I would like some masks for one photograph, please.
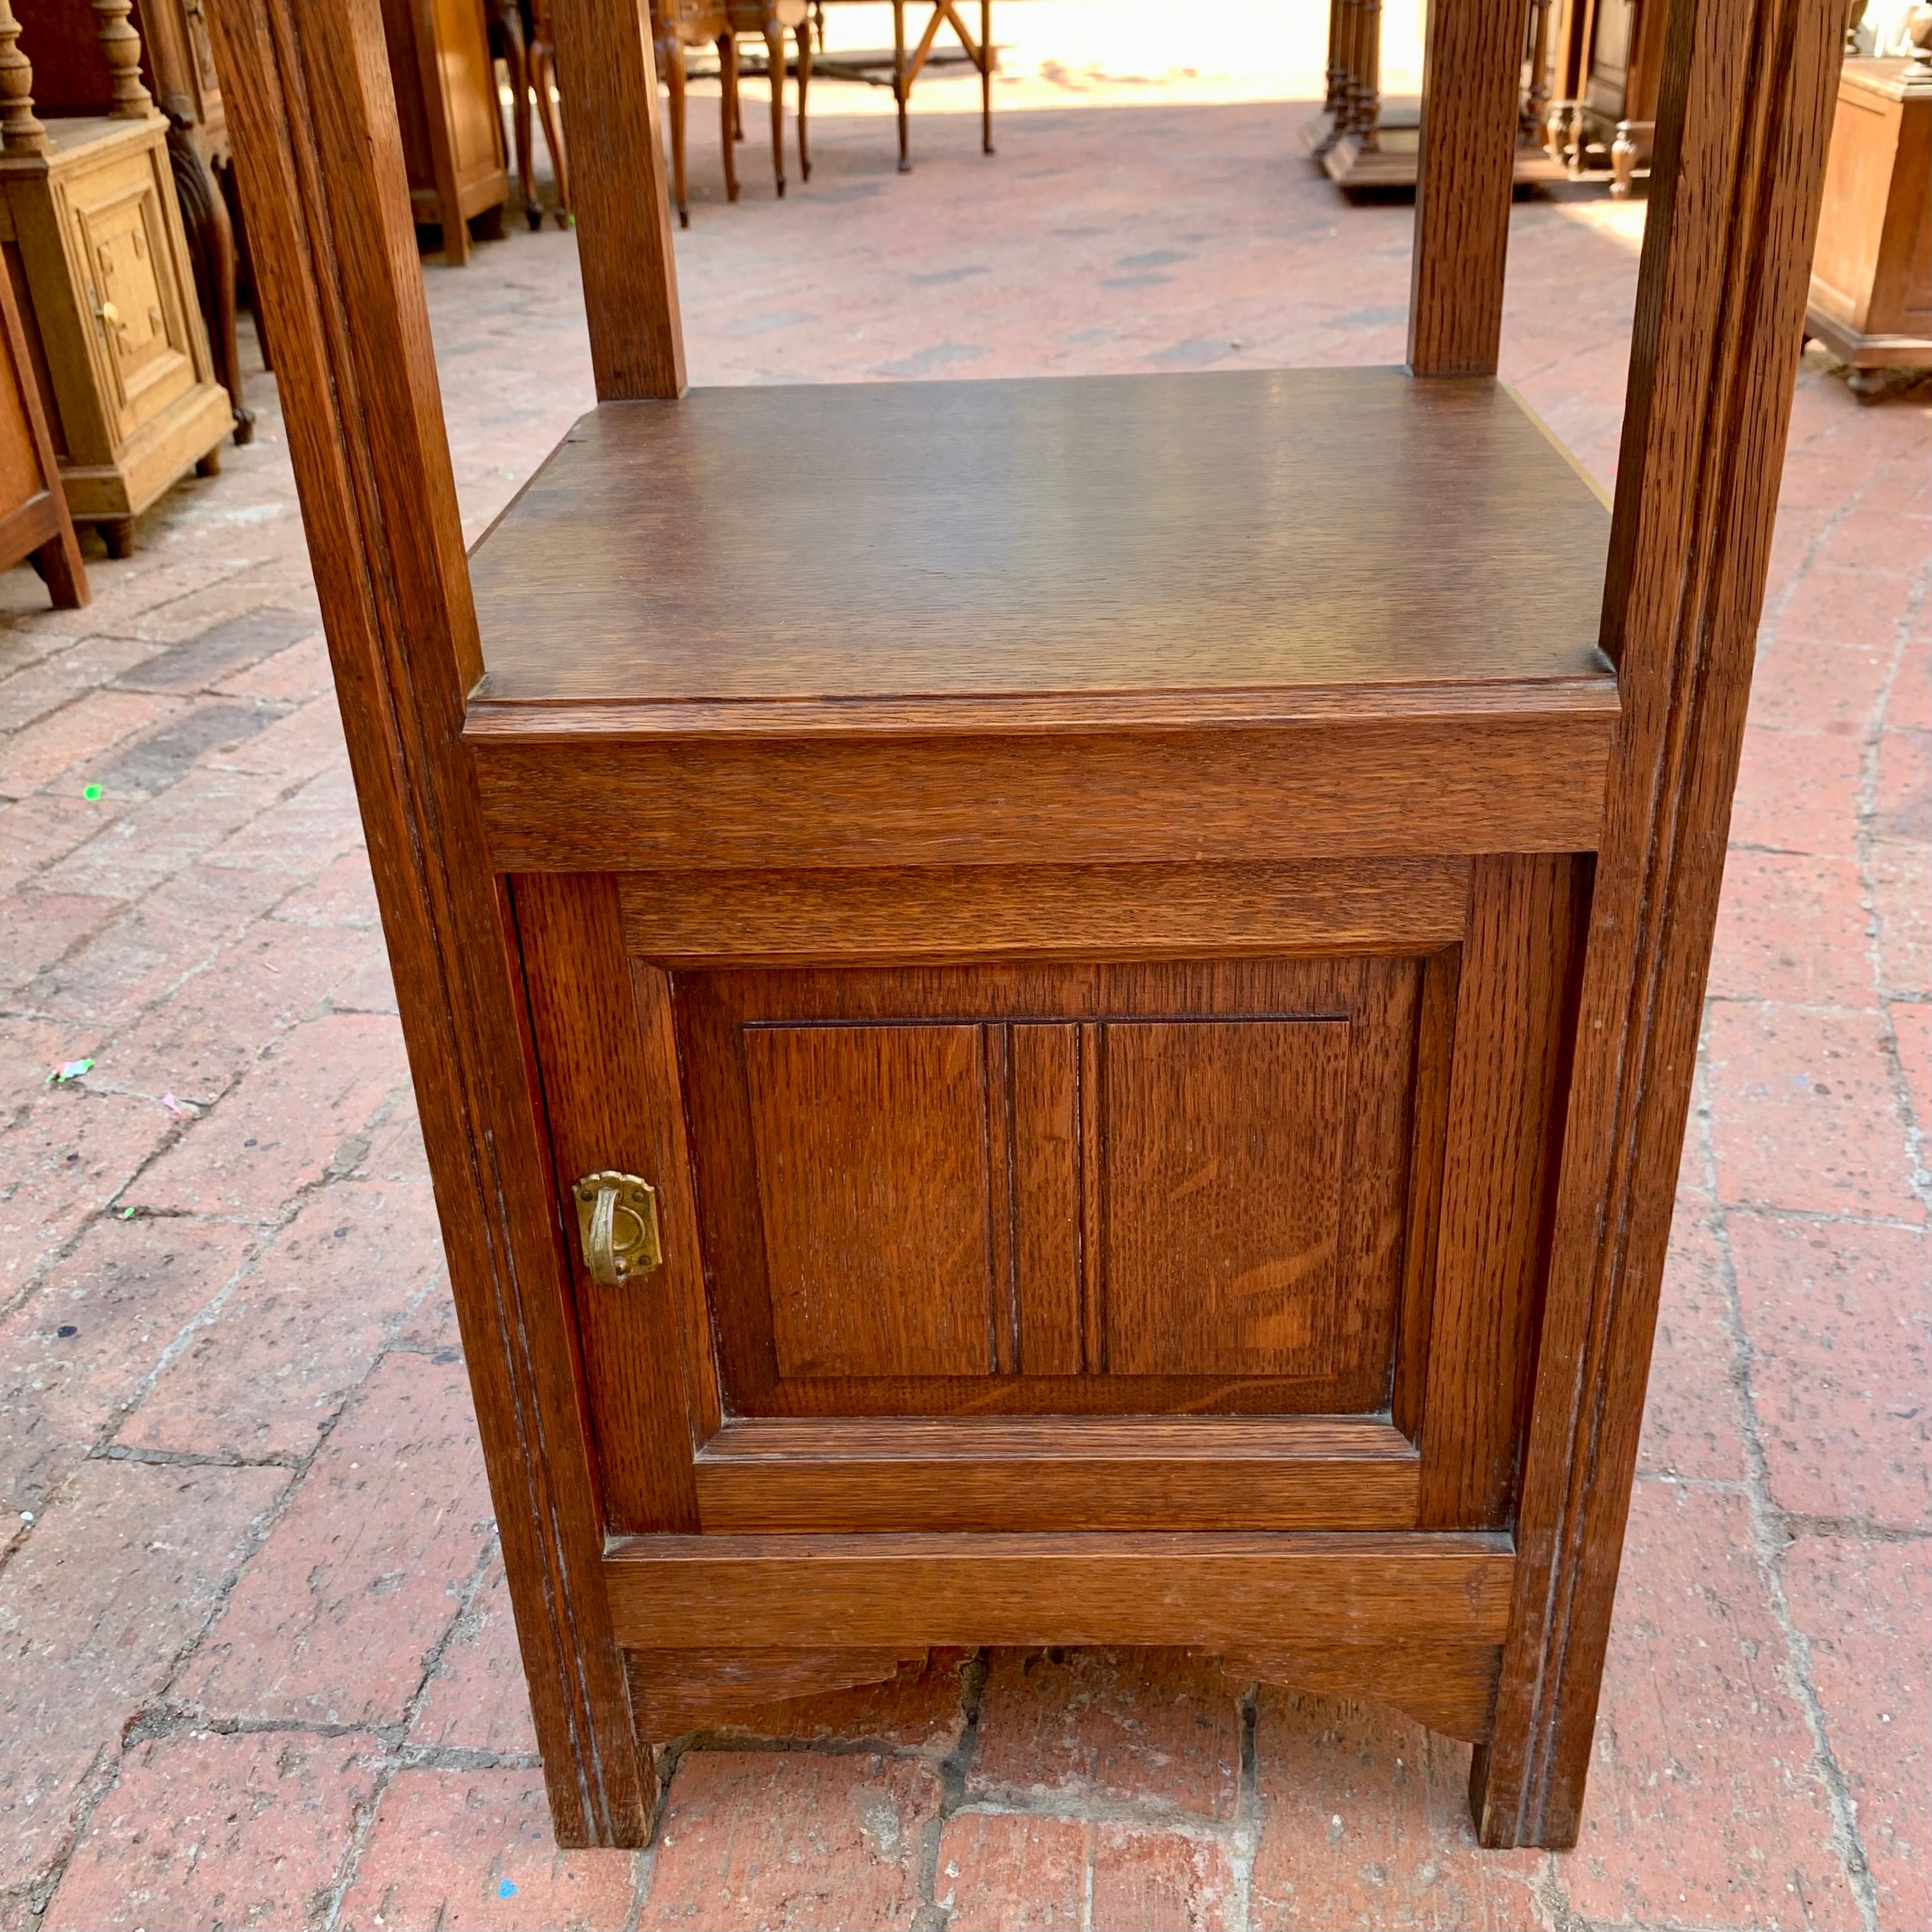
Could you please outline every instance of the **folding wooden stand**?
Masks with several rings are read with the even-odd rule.
[[[1181,1646],[1238,1675],[1383,1696],[1477,1744],[1472,1800],[1486,1844],[1574,1839],[1636,1450],[1828,130],[1840,0],[1678,0],[1671,31],[1614,516],[1496,374],[1522,46],[1522,0],[1442,0],[1432,10],[1408,370],[714,391],[686,397],[648,23],[641,0],[568,0],[556,14],[599,405],[465,560],[375,0],[216,0],[214,15],[279,377],[401,1006],[560,1840],[632,1844],[650,1828],[655,1738],[761,1698],[886,1673],[934,1644]]]

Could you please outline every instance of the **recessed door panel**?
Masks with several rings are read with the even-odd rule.
[[[1374,1414],[1389,1402],[1402,1312],[1421,964],[1413,958],[1018,965],[979,968],[702,971],[674,976],[704,1267],[725,1405],[739,1414]]]
[[[788,1377],[972,1376],[993,1370],[985,1055],[982,1029],[971,1024],[754,1027],[744,1041],[772,1334],[780,1375]]]
[[[1307,1375],[1333,1358],[1340,1270],[1341,1174],[1350,1028],[1346,1019],[1109,1023],[1099,1028],[1102,1098],[1104,1369],[1118,1376]]]

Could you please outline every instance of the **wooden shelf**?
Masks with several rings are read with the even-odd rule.
[[[472,726],[496,734],[545,728],[543,710],[628,710],[634,729],[666,707],[720,711],[836,704],[842,713],[934,700],[984,710],[1045,700],[1130,699],[1210,716],[1234,700],[1334,692],[1433,703],[1455,691],[1546,706],[1559,686],[1591,710],[1615,704],[1613,674],[1596,646],[1610,516],[1600,497],[1510,392],[1490,380],[1418,381],[1391,369],[698,390],[680,403],[607,404],[583,418],[477,548],[471,560],[488,674],[470,699]],[[620,718],[582,716],[578,728],[622,729]]]
[[[1592,848],[1618,687],[1598,642],[1610,514],[1598,493],[1512,393],[1490,380],[1414,380],[1397,369],[701,390],[680,402],[607,404],[582,419],[472,555],[486,674],[469,697],[466,725],[500,866],[756,865],[1042,862],[1043,840],[1069,861]],[[1172,851],[1144,823],[1154,797],[1172,802]]]

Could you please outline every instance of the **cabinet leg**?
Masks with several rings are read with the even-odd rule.
[[[131,557],[134,551],[134,520],[131,517],[99,519],[96,524],[110,558],[122,561]]]
[[[61,534],[44,543],[32,555],[35,566],[47,586],[54,608],[70,610],[83,608],[89,601],[90,593],[76,538],[70,525],[64,523]]]

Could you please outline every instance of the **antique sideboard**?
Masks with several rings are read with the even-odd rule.
[[[1490,1846],[1574,1841],[1630,1487],[1838,64],[1840,0],[1676,0],[1670,18],[1624,432],[1613,508],[1497,374],[1513,158],[1519,133],[1522,0],[1442,0],[1431,9],[1406,367],[687,392],[647,10],[640,0],[565,0],[555,10],[584,283],[599,399],[470,556],[465,557],[375,0],[213,0],[218,52],[559,1837],[565,1844],[637,1844],[649,1833],[657,1792],[653,1748],[736,1704],[886,1675],[932,1645],[1178,1645],[1236,1675],[1384,1698],[1475,1746],[1472,1802]]]

